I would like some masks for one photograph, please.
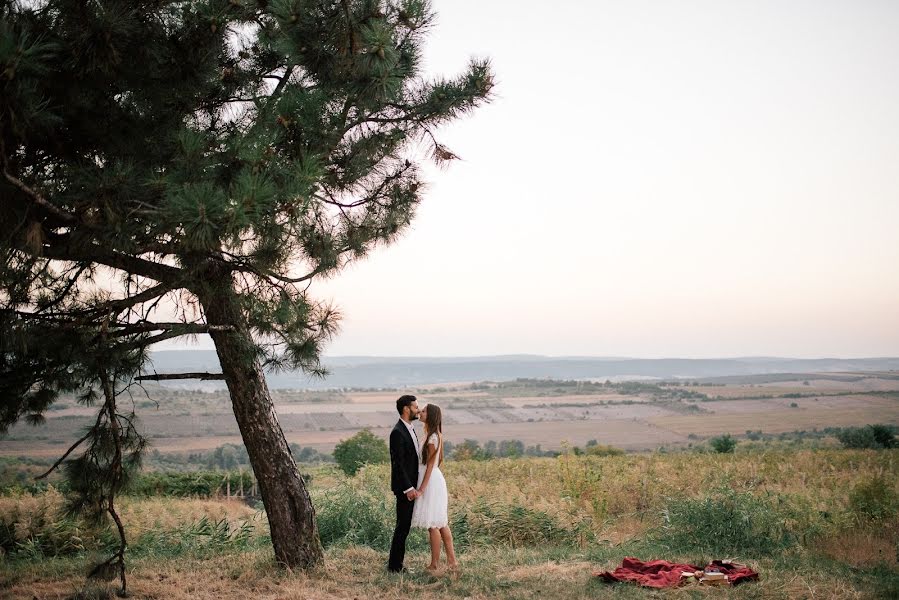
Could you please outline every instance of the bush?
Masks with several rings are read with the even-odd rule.
[[[519,457],[523,455],[525,451],[524,443],[519,440],[503,440],[498,443],[497,456],[504,457]]]
[[[595,444],[586,446],[585,453],[589,456],[614,456],[623,455],[624,451],[618,448],[608,445]]]
[[[758,498],[747,492],[739,493],[727,488],[721,488],[707,497],[696,499],[672,499],[663,513],[663,525],[654,536],[655,540],[673,552],[692,555],[705,554],[728,556],[771,555],[795,544],[796,536],[790,523],[795,522],[795,514],[781,497]]]
[[[389,462],[390,458],[389,449],[385,441],[367,429],[364,429],[353,436],[337,444],[333,454],[338,465],[347,475],[352,476],[365,464],[375,464]]]
[[[724,435],[710,439],[709,443],[714,451],[720,453],[733,453],[738,441],[731,437],[729,433]]]
[[[491,454],[486,450],[482,449],[478,441],[467,439],[455,446],[452,455],[453,460],[486,460],[491,458]]]
[[[876,476],[855,486],[849,495],[849,505],[851,513],[860,521],[872,521],[876,522],[888,520],[899,513],[899,498],[892,482],[881,476]]]
[[[876,425],[868,425],[864,427],[854,427],[846,428],[837,434],[838,439],[844,447],[856,449],[886,449],[899,447],[899,439],[897,439],[897,428],[890,425],[878,424]]]

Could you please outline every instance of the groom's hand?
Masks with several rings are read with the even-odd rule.
[[[412,501],[416,499],[418,496],[418,492],[414,489],[407,492],[406,491],[406,496],[408,500]]]

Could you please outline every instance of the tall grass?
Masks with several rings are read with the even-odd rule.
[[[662,513],[662,525],[651,534],[649,538],[676,554],[694,554],[721,557],[753,557],[768,556],[794,547],[800,539],[800,532],[810,533],[810,524],[783,495],[773,494],[757,496],[749,492],[737,492],[729,488],[720,488],[703,497],[672,499]]]
[[[581,547],[593,539],[589,517],[576,522],[564,522],[557,516],[514,503],[511,504],[481,499],[472,504],[460,507],[452,515],[452,528],[457,547],[464,548],[476,546],[507,546],[515,548],[539,546],[566,546]]]
[[[862,481],[853,487],[849,497],[849,508],[855,519],[861,522],[872,522],[876,524],[892,521],[899,513],[899,494],[896,490],[896,482],[885,479],[883,475],[879,474]],[[897,546],[897,555],[899,555],[899,546]]]
[[[246,550],[257,545],[261,540],[256,540],[254,523],[246,520],[234,526],[225,518],[214,520],[204,516],[198,521],[187,524],[174,530],[150,531],[141,536],[132,548],[132,553],[138,555],[163,556],[208,556],[230,552]]]
[[[201,555],[243,550],[266,541],[267,531],[262,513],[236,503],[216,503],[212,501],[169,499],[130,499],[121,500],[122,517],[126,525],[130,554],[175,556],[184,554]],[[53,487],[40,495],[22,494],[0,498],[0,555],[19,561],[31,561],[60,557],[74,557],[107,550],[117,544],[117,537],[108,523],[99,525],[91,524],[65,513],[63,495]]]
[[[573,519],[564,519],[560,514],[532,508],[513,501],[490,500],[485,497],[451,501],[449,517],[457,549],[463,552],[467,547],[494,545],[520,547],[538,544],[561,545],[582,545],[592,536],[590,519],[585,514]],[[385,468],[367,466],[355,476],[314,494],[319,532],[324,547],[354,545],[364,546],[383,551],[389,550],[395,524],[395,500],[388,487],[389,479],[384,479]],[[427,548],[426,536],[420,531],[414,531],[406,545],[410,550]]]
[[[101,546],[112,541],[111,535],[106,532],[96,530],[77,518],[67,515],[63,510],[63,495],[52,487],[39,496],[23,495],[16,497],[5,503],[5,510],[0,510],[0,553],[9,556],[17,555],[23,559],[38,560],[49,557],[68,556],[82,553],[88,548]]]
[[[367,546],[379,550],[385,551],[389,549],[394,529],[395,519],[395,505],[392,494],[360,474],[357,478],[344,481],[329,489],[313,494],[320,539],[325,547],[353,545]],[[411,547],[421,546],[421,537],[413,535],[409,539]]]

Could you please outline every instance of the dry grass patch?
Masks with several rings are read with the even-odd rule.
[[[821,554],[837,561],[856,567],[863,568],[878,564],[882,564],[893,569],[899,568],[899,531],[892,531],[881,529],[872,530],[850,529],[821,539],[817,542],[817,547]]]
[[[138,535],[146,531],[164,529],[172,529],[195,522],[204,517],[217,521],[224,518],[232,525],[257,517],[258,511],[240,500],[223,498],[203,499],[179,498],[141,498],[125,497],[120,501],[121,515],[131,532]]]
[[[511,568],[500,574],[501,578],[521,583],[536,579],[549,579],[557,584],[561,584],[579,581],[583,584],[588,580],[593,564],[583,561],[562,562],[554,561],[549,561],[536,564],[524,565]]]

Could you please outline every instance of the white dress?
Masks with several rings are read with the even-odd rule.
[[[427,529],[448,526],[448,493],[445,479],[438,464],[434,464],[428,484],[423,494],[415,500],[411,525],[415,527]],[[431,451],[437,453],[439,462],[440,441],[439,436],[435,433],[430,435],[426,443],[432,446]],[[418,486],[420,487],[426,472],[427,466],[419,463]]]

